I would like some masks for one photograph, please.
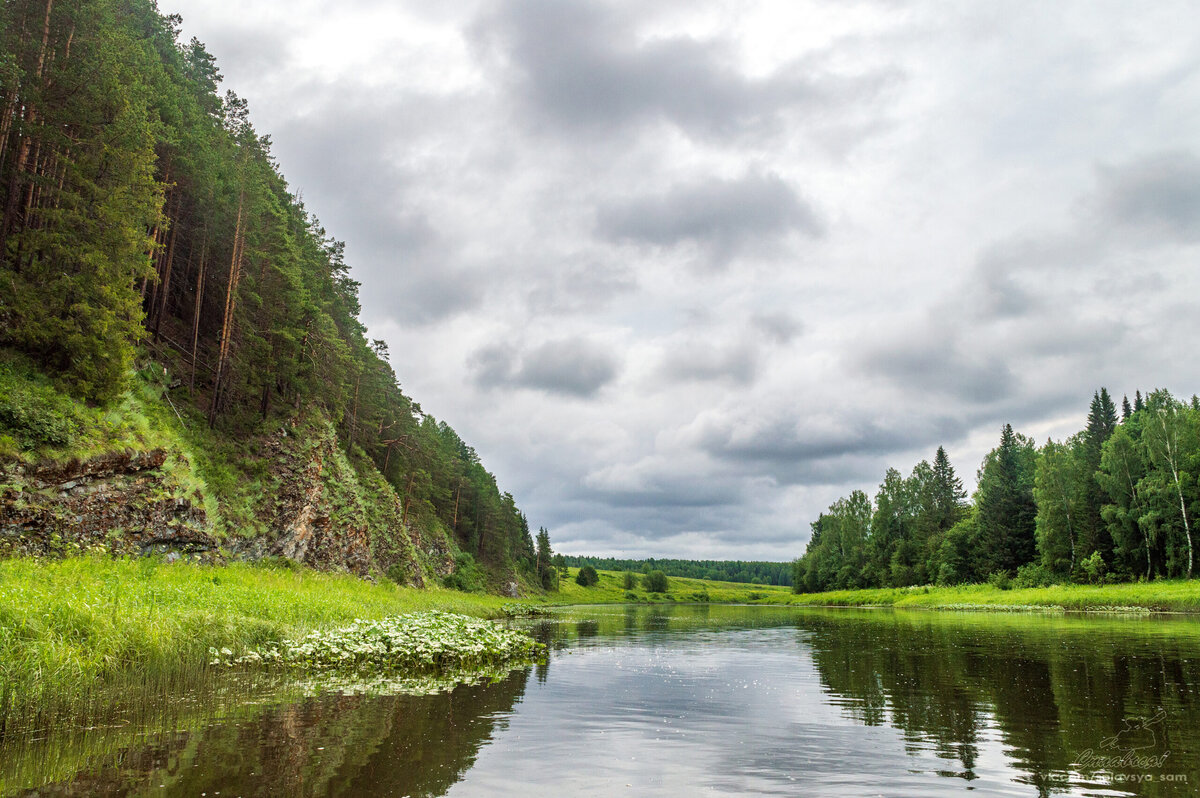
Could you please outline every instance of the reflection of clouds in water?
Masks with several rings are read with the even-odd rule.
[[[178,762],[168,793],[505,796],[552,795],[959,795],[967,785],[979,796],[1023,793],[1116,794],[1095,772],[1081,775],[1083,755],[1159,742],[1172,753],[1159,770],[1131,768],[1117,776],[1185,774],[1190,781],[1164,786],[1161,795],[1190,794],[1183,785],[1200,783],[1200,710],[1191,699],[1200,680],[1200,622],[1179,619],[1144,621],[1071,617],[715,606],[619,606],[556,610],[554,619],[513,622],[554,646],[550,662],[430,696],[320,696],[228,708],[191,698],[171,705],[169,721],[142,720],[142,726],[104,728],[107,759],[76,752],[59,729],[34,756],[57,774],[80,771],[73,783],[59,782],[40,794],[132,791],[161,783],[163,754]],[[0,748],[0,792],[6,793],[12,758]],[[200,722],[179,712],[191,702],[207,713]],[[164,738],[157,732],[166,722],[179,731]]]
[[[840,774],[858,773],[855,784],[917,788],[936,764],[932,761],[915,776],[904,775],[914,766],[898,731],[886,726],[866,729],[848,724],[844,713],[823,694],[815,667],[791,628],[673,635],[671,646],[578,648],[555,658],[546,683],[528,691],[511,721],[508,733],[488,743],[466,781],[455,786],[450,795],[495,795],[553,786],[564,793],[596,795],[631,789],[638,795],[682,795],[707,788],[725,794],[792,794],[805,784],[837,782]],[[505,765],[519,755],[531,779],[518,788],[506,780]],[[668,627],[670,616],[657,612],[642,619],[642,631]]]
[[[967,784],[978,795],[1011,795],[1023,785],[1040,794],[1112,794],[1103,780],[1077,773],[1070,752],[1096,746],[1112,724],[1116,695],[1127,706],[1162,699],[1200,681],[1196,652],[1200,647],[1200,624],[1181,625],[1168,647],[1161,635],[1134,635],[1129,626],[1092,619],[987,617],[847,611],[682,606],[590,608],[579,612],[595,618],[600,633],[555,655],[547,681],[528,692],[512,717],[509,731],[486,744],[475,767],[451,795],[494,795],[550,792],[600,796],[629,790],[638,795],[720,794],[725,795],[958,795]],[[1167,717],[1175,753],[1195,751],[1194,716],[1180,709]],[[531,774],[519,786],[507,781],[506,766],[519,757]],[[1161,656],[1173,664],[1174,683],[1149,672]],[[1114,653],[1126,659],[1122,670],[1105,667]],[[573,615],[561,628],[574,632],[580,619]]]

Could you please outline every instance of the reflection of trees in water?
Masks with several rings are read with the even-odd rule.
[[[1087,750],[1100,751],[1102,742],[1126,728],[1125,718],[1148,718],[1166,707],[1159,738],[1144,737],[1160,747],[1155,753],[1172,752],[1161,773],[1187,773],[1191,786],[1200,783],[1200,710],[1195,693],[1200,684],[1200,648],[1194,626],[1178,639],[1161,633],[1149,638],[1090,619],[970,618],[843,613],[806,616],[800,623],[823,684],[838,697],[852,699],[845,708],[854,719],[866,725],[891,724],[914,742],[929,741],[940,756],[961,764],[961,778],[974,779],[981,735],[992,716],[1012,759],[1042,796],[1066,787],[1068,774]],[[1180,786],[1160,783],[1139,785],[1145,795],[1173,794]],[[1129,768],[1128,774],[1146,774],[1146,768]]]
[[[172,795],[224,794],[250,796],[366,795],[373,794],[428,796],[443,795],[473,764],[481,745],[493,735],[498,718],[510,712],[525,690],[530,669],[521,669],[492,684],[458,687],[449,692],[426,696],[320,696],[291,704],[267,707],[251,719],[173,734],[153,745],[127,751],[78,774],[70,784],[52,786],[45,794],[72,795],[119,794],[166,786]]]

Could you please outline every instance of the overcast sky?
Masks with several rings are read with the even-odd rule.
[[[1041,441],[1081,429],[1093,391],[1104,384],[1117,396],[1159,386],[1187,396],[1200,389],[1200,268],[1200,17],[1194,2],[711,2],[707,0],[490,0],[486,2],[254,0],[234,11],[228,0],[159,0],[216,56],[228,87],[248,99],[256,128],[271,135],[281,170],[333,236],[345,240],[371,336],[386,339],[404,390],[471,444],[536,527],[547,526],[557,551],[605,555],[791,559],[802,553],[811,519],[855,487],[873,495],[889,464],[905,473],[943,444],[968,485],[1005,422]]]

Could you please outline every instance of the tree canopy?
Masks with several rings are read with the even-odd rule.
[[[861,490],[835,502],[815,520],[805,552],[794,564],[795,591],[802,592],[864,587],[901,587],[914,584],[978,582],[994,574],[1014,576],[1028,584],[1047,581],[1191,577],[1195,567],[1195,517],[1200,508],[1200,401],[1182,402],[1164,390],[1136,394],[1133,406],[1125,401],[1120,416],[1106,388],[1094,393],[1085,429],[1063,441],[1048,440],[1040,447],[1005,424],[998,444],[982,462],[971,504],[944,451],[940,446],[932,464],[920,462],[907,478],[889,468],[872,504]]]

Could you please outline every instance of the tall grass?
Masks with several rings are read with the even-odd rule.
[[[212,566],[91,556],[53,561],[29,559],[0,560],[0,735],[20,721],[23,726],[63,710],[78,718],[93,694],[118,682],[142,689],[172,689],[207,669],[209,647],[242,651],[356,620],[434,609],[485,617],[500,616],[504,598],[444,591],[401,588],[390,582],[375,584],[347,575],[321,574],[306,570],[245,565]]]

